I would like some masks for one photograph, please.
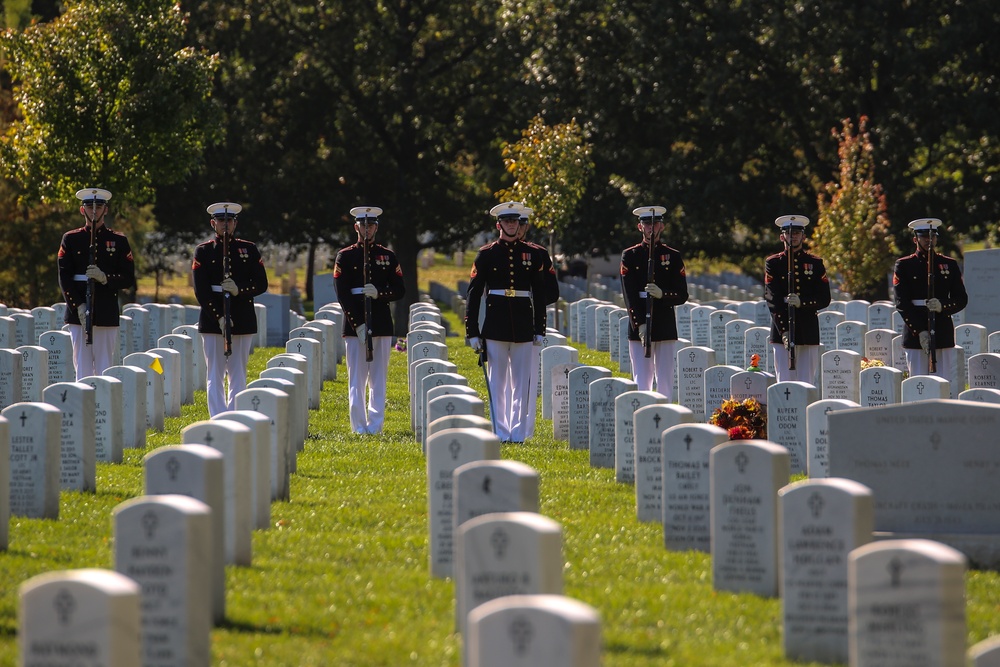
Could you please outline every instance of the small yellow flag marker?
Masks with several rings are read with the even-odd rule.
[[[156,372],[161,375],[163,374],[163,368],[160,362],[159,358],[154,358],[152,362],[149,367]]]

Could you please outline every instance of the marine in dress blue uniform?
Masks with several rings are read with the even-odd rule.
[[[79,190],[75,195],[81,202],[80,211],[85,220],[85,225],[64,234],[59,247],[57,260],[60,288],[67,306],[64,319],[71,337],[77,380],[94,375],[99,375],[112,365],[118,345],[120,317],[119,291],[130,289],[135,285],[134,261],[128,240],[125,235],[108,228],[104,223],[112,193],[106,190],[92,187]],[[84,328],[87,312],[86,296],[88,280],[93,280],[92,343],[87,345]],[[90,228],[94,227],[95,253],[94,262],[90,262]]]
[[[508,202],[492,207],[490,214],[496,217],[499,239],[480,248],[472,266],[466,304],[466,334],[473,349],[479,352],[485,345],[491,400],[491,416],[499,439],[504,442],[523,442],[526,436],[525,407],[529,392],[532,345],[541,345],[545,329],[546,274],[536,250],[518,238],[522,205],[518,202]],[[485,316],[480,327],[480,311],[485,294]]]
[[[942,221],[935,218],[922,218],[910,222],[908,226],[913,232],[915,252],[896,261],[893,272],[894,304],[904,321],[903,346],[910,376],[928,374],[931,339],[929,328],[929,313],[935,312],[935,327],[934,344],[936,360],[936,375],[949,380],[953,398],[963,389],[958,386],[958,357],[955,347],[954,324],[951,316],[966,308],[968,297],[959,265],[955,259],[935,252],[932,263],[934,272],[934,296],[928,299],[928,253],[932,234],[937,237]]]
[[[678,335],[674,307],[686,302],[688,298],[685,267],[681,253],[658,239],[664,228],[663,217],[666,210],[664,206],[641,206],[632,211],[638,219],[637,227],[642,235],[642,242],[625,249],[621,256],[620,270],[622,291],[629,317],[628,345],[633,378],[640,391],[656,391],[672,401],[676,345]],[[648,282],[648,261],[651,241],[653,250],[654,264],[653,282]],[[645,357],[645,338],[650,337],[651,353],[649,358]],[[647,310],[651,302],[650,323],[647,330]]]
[[[777,218],[774,224],[781,229],[780,239],[787,245],[784,251],[766,257],[764,273],[764,298],[770,311],[772,322],[770,339],[773,349],[777,381],[801,381],[816,386],[820,360],[820,346],[818,312],[829,305],[832,298],[823,260],[804,248],[805,229],[810,219],[800,215],[785,215]],[[794,371],[789,369],[788,340],[795,342],[796,366]],[[795,308],[795,326],[789,339],[789,308]],[[789,284],[788,252],[792,253],[792,284]]]
[[[374,206],[358,206],[350,210],[359,242],[339,250],[335,260],[334,277],[338,300],[345,314],[343,333],[345,341],[349,388],[349,410],[351,426],[354,433],[363,434],[381,433],[384,422],[388,367],[394,330],[390,304],[406,295],[402,272],[395,253],[385,246],[374,242],[382,209]],[[371,298],[370,330],[365,327],[365,298]],[[366,361],[366,336],[372,336],[373,358],[371,362]],[[365,283],[364,243],[368,244],[368,275]]]
[[[211,225],[215,233],[214,238],[197,246],[192,263],[195,295],[200,307],[198,330],[202,337],[206,364],[206,382],[209,414],[213,416],[221,412],[235,409],[235,396],[246,388],[247,366],[254,336],[258,331],[254,297],[267,291],[268,279],[262,257],[254,243],[234,236],[238,215],[243,208],[240,204],[229,202],[218,202],[207,207]],[[232,346],[231,356],[225,356],[224,325],[224,301],[227,294],[230,302],[230,315]],[[228,239],[229,275],[224,275],[224,237]]]

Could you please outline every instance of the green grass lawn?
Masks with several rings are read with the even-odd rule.
[[[461,644],[454,633],[453,582],[429,577],[425,460],[409,429],[405,354],[392,354],[386,428],[382,436],[353,436],[348,426],[345,366],[339,366],[337,381],[325,383],[320,410],[311,412],[310,435],[292,478],[291,501],[273,504],[271,529],[253,533],[253,567],[227,567],[227,621],[212,633],[213,666],[387,665],[459,665]],[[586,451],[573,451],[551,439],[551,422],[539,419],[534,443],[503,447],[503,458],[519,460],[540,470],[541,512],[562,524],[565,594],[595,607],[601,615],[605,666],[726,665],[789,665],[782,655],[779,600],[714,592],[708,555],[664,550],[660,525],[637,523],[633,486],[614,483],[614,471],[591,469]],[[195,405],[184,406],[181,418],[168,419],[164,433],[151,433],[146,451],[129,450],[122,465],[99,464],[97,494],[62,493],[59,521],[11,519],[9,550],[0,557],[0,666],[17,665],[17,586],[26,579],[49,570],[112,566],[111,511],[123,500],[142,494],[142,455],[158,446],[179,443],[182,426],[207,417],[204,392],[197,392]],[[1000,585],[994,572],[967,575],[969,644],[1000,632]],[[450,359],[485,397],[484,379],[472,353],[459,338],[448,339]],[[261,349],[252,356],[250,377],[256,377],[277,349]],[[609,355],[581,349],[581,362],[610,366]]]

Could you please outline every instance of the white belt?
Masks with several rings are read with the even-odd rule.
[[[72,277],[74,281],[86,282],[89,278],[84,274],[76,274]]]
[[[526,290],[521,290],[507,289],[505,290],[495,289],[487,291],[489,295],[511,297],[531,297],[531,292]]]
[[[359,294],[363,294],[363,288],[352,288],[350,292],[350,293],[355,295]]]
[[[212,285],[211,288],[212,291],[221,293],[223,290],[221,286],[219,285]]]
[[[912,305],[917,306],[925,306],[926,304],[926,300],[924,299],[914,299],[916,300],[912,300]]]

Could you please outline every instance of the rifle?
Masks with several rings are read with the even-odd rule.
[[[231,311],[231,297],[230,292],[223,290],[224,308],[224,327],[223,331],[224,339],[224,356],[229,357],[232,353],[232,334]],[[223,279],[229,279],[231,270],[229,248],[230,243],[228,231],[228,217],[224,220],[223,247]]]
[[[644,347],[644,358],[651,358],[651,336],[653,301],[652,296],[647,293],[646,298],[646,323]],[[653,223],[651,230],[648,252],[647,267],[647,284],[651,283],[655,281],[655,262],[654,249],[656,240],[654,232],[655,226],[655,216],[651,212]]]
[[[85,341],[87,345],[93,345],[93,314],[95,295],[95,280],[88,277],[86,291],[86,307],[87,309],[85,321]],[[90,219],[90,240],[88,266],[96,265],[97,244],[96,243],[96,220]],[[96,200],[92,212],[96,219]]]
[[[372,320],[372,297],[364,296],[364,319],[366,334],[365,340],[366,348],[366,362],[373,362],[373,346],[371,320]],[[368,218],[365,216],[363,230],[363,284],[368,284],[370,278],[369,255]]]
[[[796,369],[796,360],[794,336],[795,328],[795,309],[790,303],[787,307],[788,321],[787,347],[789,364],[788,365],[789,370],[792,371]],[[787,276],[787,289],[788,293],[792,292],[794,280],[794,266],[793,249],[790,241],[791,227],[786,227]]]
[[[497,430],[497,414],[494,406],[492,393],[491,391],[487,366],[488,361],[487,357],[486,340],[481,337],[481,349],[479,355],[478,364],[483,370],[487,393],[490,411],[490,418],[493,428],[495,434]]]
[[[932,227],[929,231],[929,241],[927,259],[927,299],[934,298],[935,279],[934,270],[934,241],[935,231]],[[928,328],[930,336],[929,351],[929,363],[928,367],[930,375],[936,373],[936,313],[928,308]]]

